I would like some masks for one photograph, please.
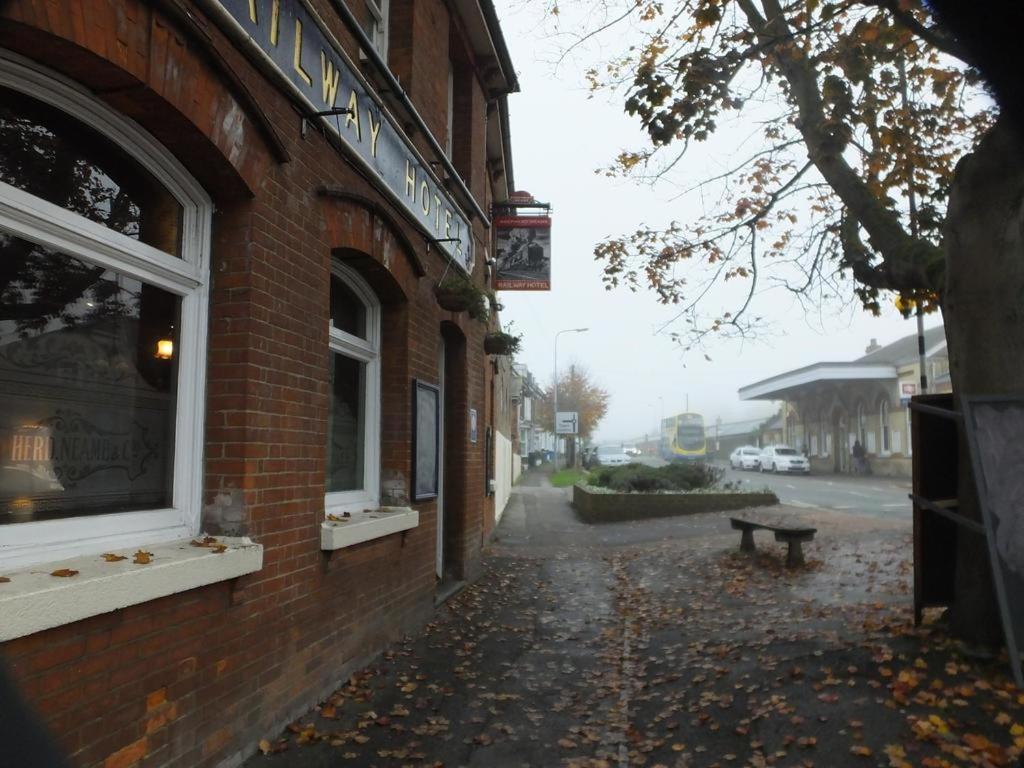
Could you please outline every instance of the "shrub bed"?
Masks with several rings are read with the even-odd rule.
[[[778,497],[771,490],[742,491],[733,483],[720,483],[724,470],[703,464],[675,464],[657,468],[636,464],[617,467],[600,467],[591,471],[586,485],[578,483],[573,488],[573,505],[583,520],[593,523],[625,521],[648,518],[733,510],[778,504]]]
[[[725,490],[732,490],[732,484],[719,485],[725,470],[704,463],[685,464],[670,464],[657,468],[635,463],[614,467],[597,467],[591,471],[588,484],[621,492],[648,493],[660,491],[688,491],[721,487]]]

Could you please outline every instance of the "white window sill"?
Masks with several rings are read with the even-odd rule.
[[[383,507],[375,510],[352,512],[350,517],[337,520],[329,519],[323,522],[321,530],[321,549],[326,550],[335,550],[355,545],[367,541],[418,527],[419,517],[417,510],[405,507]]]
[[[139,548],[115,549],[110,552],[127,558],[116,562],[107,562],[98,554],[78,557],[47,564],[37,564],[26,570],[1,573],[11,581],[0,583],[0,642],[27,635],[87,618],[258,571],[262,567],[263,547],[245,538],[220,537],[216,541],[228,547],[219,554],[209,547],[192,546],[189,539],[142,547],[153,556],[148,564],[134,564],[134,554]],[[59,568],[79,571],[75,576],[57,577],[50,574]]]

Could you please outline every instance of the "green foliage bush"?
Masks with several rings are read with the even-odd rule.
[[[688,491],[712,488],[718,485],[724,473],[722,469],[702,463],[688,464],[676,463],[656,468],[636,463],[612,467],[598,467],[592,470],[588,481],[590,485],[626,492]]]

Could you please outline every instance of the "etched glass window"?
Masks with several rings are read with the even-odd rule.
[[[181,256],[183,206],[141,163],[112,141],[67,113],[20,92],[0,86],[0,181],[174,256]]]
[[[122,511],[164,508],[172,504],[177,338],[180,298],[159,288],[11,234],[0,232],[0,524]]]

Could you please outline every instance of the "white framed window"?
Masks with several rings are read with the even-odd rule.
[[[7,568],[130,546],[155,544],[196,535],[200,525],[211,202],[179,162],[136,124],[113,111],[78,86],[15,55],[0,50],[0,261],[5,267],[0,299],[0,566]]]
[[[882,399],[879,406],[881,442],[880,451],[880,455],[887,456],[892,452],[892,440],[890,420],[890,408],[888,399]]]
[[[387,60],[389,29],[389,0],[364,0],[370,15],[370,22],[366,32],[382,59]]]
[[[377,509],[380,497],[380,305],[373,291],[357,273],[335,261],[330,278],[329,374],[325,509],[328,514]]]

